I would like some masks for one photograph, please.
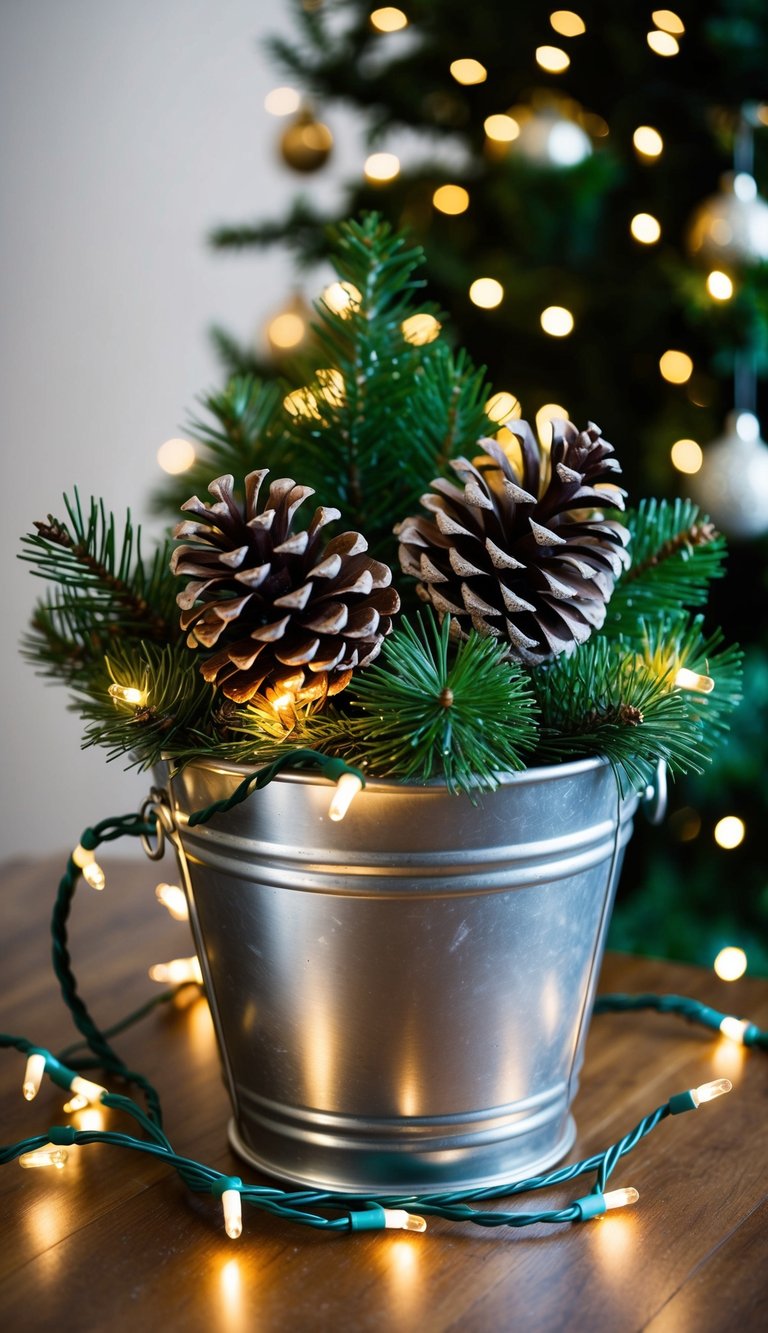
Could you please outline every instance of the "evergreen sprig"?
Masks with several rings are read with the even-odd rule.
[[[701,726],[680,690],[674,688],[672,671],[661,674],[632,647],[595,635],[570,655],[564,654],[531,673],[531,682],[543,718],[538,753],[545,761],[561,762],[579,756],[604,755],[615,769],[624,790],[628,786],[640,790],[650,782],[659,759],[665,761],[672,772],[701,771]]]
[[[173,642],[179,637],[176,615],[174,582],[168,571],[169,547],[163,543],[146,565],[141,554],[140,529],[135,528],[129,512],[119,535],[114,515],[106,511],[103,502],[92,500],[85,512],[76,489],[71,498],[64,496],[68,524],[51,515],[35,525],[36,531],[22,539],[24,549],[19,558],[33,565],[32,572],[55,585],[54,591],[38,604],[22,648],[28,658],[38,663],[42,675],[54,676],[58,665],[66,683],[82,683],[102,671],[104,657],[120,639],[160,643]]]
[[[442,777],[451,791],[475,792],[496,787],[499,774],[524,767],[522,756],[533,748],[536,734],[533,699],[524,671],[515,664],[505,661],[503,651],[495,641],[472,632],[466,642],[452,644],[448,617],[438,629],[431,612],[417,617],[415,625],[405,621],[383,648],[381,664],[376,663],[349,687],[351,711],[346,720],[345,758],[350,752],[365,758],[370,773],[423,782]]]
[[[743,654],[736,645],[723,646],[723,636],[720,629],[706,636],[703,626],[703,615],[691,616],[684,612],[670,614],[644,626],[645,640],[643,659],[651,671],[661,678],[674,680],[675,674],[682,668],[712,679],[715,685],[709,693],[685,690],[680,692],[692,727],[696,729],[699,756],[709,760],[729,729],[729,717],[742,699],[742,670]]]
[[[107,749],[109,759],[130,755],[129,767],[150,768],[161,760],[164,754],[193,750],[198,756],[217,747],[217,738],[212,722],[214,695],[212,688],[191,664],[189,651],[184,644],[123,643],[115,646],[110,657],[104,659],[102,677],[98,690],[92,690],[81,706],[81,714],[88,724],[84,735],[83,749],[97,744]],[[146,698],[138,705],[125,703],[110,697],[109,686],[112,682],[141,689]]]
[[[637,509],[627,513],[624,520],[631,533],[631,566],[618,579],[609,605],[602,634],[643,637],[644,625],[655,617],[680,608],[701,606],[706,602],[710,582],[724,574],[725,540],[693,501],[679,498],[673,501],[650,499],[641,501]]]

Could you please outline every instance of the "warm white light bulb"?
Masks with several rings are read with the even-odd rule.
[[[78,868],[83,869],[88,865],[94,862],[95,858],[94,852],[82,846],[82,844],[78,844],[72,852],[72,860]]]
[[[322,299],[324,303],[332,312],[345,317],[358,308],[362,299],[360,291],[352,283],[336,281],[325,288],[322,294]]]
[[[89,1104],[88,1099],[81,1094],[77,1094],[64,1104],[63,1109],[67,1114],[73,1114],[86,1108]]]
[[[728,981],[738,980],[747,970],[747,956],[743,949],[733,946],[727,946],[720,950],[715,958],[713,966],[716,974],[721,980]]]
[[[162,470],[171,475],[177,475],[189,470],[195,461],[196,451],[193,443],[183,438],[172,438],[162,443],[157,452],[157,461]]]
[[[273,89],[265,96],[264,105],[268,113],[277,116],[282,116],[295,113],[299,108],[301,100],[299,92],[292,87],[283,85]]]
[[[607,1192],[603,1196],[606,1209],[607,1210],[634,1204],[639,1200],[639,1192],[633,1187],[625,1187]]]
[[[149,975],[151,979],[157,982],[174,985],[190,982],[202,984],[203,979],[199,961],[196,955],[190,957],[173,959],[166,963],[158,963],[149,968]]]
[[[721,301],[729,300],[733,295],[733,283],[730,277],[725,273],[720,270],[713,270],[708,275],[706,284],[709,294],[713,299]]]
[[[560,73],[567,69],[571,63],[568,54],[560,48],[550,45],[543,45],[536,48],[535,57],[540,67],[550,73]]]
[[[107,1088],[79,1075],[75,1075],[70,1084],[70,1089],[75,1095],[73,1101],[79,1098],[85,1098],[84,1105],[100,1104],[102,1096],[107,1093]],[[82,1104],[74,1109],[83,1109]]]
[[[393,1209],[383,1208],[385,1229],[402,1229],[414,1232],[425,1232],[427,1227],[426,1219],[418,1215],[411,1214],[402,1209]]]
[[[21,1154],[18,1160],[21,1167],[29,1169],[34,1168],[54,1167],[62,1170],[68,1159],[68,1153],[65,1148],[49,1143],[43,1147]]]
[[[388,33],[401,30],[408,25],[408,19],[405,13],[398,8],[389,6],[375,9],[370,16],[371,25],[379,32]]]
[[[691,1090],[691,1097],[697,1109],[703,1103],[711,1101],[731,1091],[733,1086],[730,1080],[726,1078],[720,1078],[703,1084],[696,1088]]]
[[[114,683],[109,686],[108,694],[116,701],[137,706],[143,704],[146,700],[146,692],[133,686],[126,686]]]
[[[487,78],[487,69],[477,60],[470,58],[464,58],[453,61],[450,66],[450,71],[455,80],[461,84],[469,86],[484,82]]]
[[[168,910],[173,919],[186,922],[189,918],[188,906],[185,894],[179,886],[166,883],[161,883],[156,886],[155,893],[157,901]]]
[[[490,139],[501,143],[514,141],[520,135],[520,126],[517,120],[508,114],[495,113],[488,116],[484,122],[485,133]]]
[[[686,668],[680,668],[676,673],[674,679],[674,685],[679,688],[705,694],[711,693],[715,685],[714,679],[706,675],[692,671]]]
[[[341,775],[336,784],[335,790],[329,808],[329,818],[335,822],[341,821],[345,816],[353,799],[362,788],[363,784],[360,778],[354,773],[346,772]]]
[[[540,322],[543,331],[554,337],[566,337],[572,332],[574,325],[574,319],[571,311],[564,307],[558,306],[550,306],[541,311]]]
[[[686,474],[693,475],[701,469],[703,461],[703,452],[700,445],[694,440],[686,438],[675,441],[670,451],[671,462],[676,469]]]
[[[235,1189],[227,1189],[222,1192],[221,1199],[223,1208],[225,1232],[230,1239],[238,1239],[242,1233],[242,1208],[240,1192]]]
[[[94,860],[83,868],[82,873],[84,881],[93,889],[100,892],[104,889],[106,882],[105,874],[101,866]]]
[[[651,126],[639,126],[633,133],[633,143],[637,152],[645,157],[654,158],[659,156],[663,150],[663,139],[659,132]]]
[[[418,346],[429,344],[439,336],[442,326],[435,316],[425,312],[419,312],[405,319],[401,325],[401,330],[406,341],[413,345]]]
[[[716,823],[713,833],[717,845],[726,850],[732,850],[739,846],[745,838],[746,828],[744,821],[737,816],[729,815],[723,817]]]
[[[468,191],[464,187],[454,184],[445,184],[435,190],[432,199],[433,206],[439,211],[450,216],[458,215],[466,211],[469,206],[470,198]]]
[[[744,1044],[744,1037],[751,1024],[748,1022],[729,1015],[723,1018],[719,1026],[720,1032],[731,1040],[740,1044]]]
[[[492,309],[500,304],[504,296],[504,288],[498,280],[488,277],[482,277],[473,281],[469,289],[470,300],[479,307],[485,309]]]
[[[647,34],[647,41],[650,48],[658,55],[664,57],[670,57],[676,55],[679,51],[679,44],[676,38],[668,32],[657,30],[653,30]]]
[[[24,1098],[29,1101],[35,1098],[39,1090],[45,1069],[45,1058],[42,1054],[34,1052],[28,1056],[22,1088]]]
[[[377,184],[387,183],[396,178],[400,171],[400,160],[395,154],[386,152],[379,152],[370,155],[366,160],[364,166],[364,173],[366,178],[370,183]]]
[[[648,245],[656,243],[661,235],[661,227],[658,219],[648,213],[641,212],[633,216],[630,225],[631,234],[639,243]]]

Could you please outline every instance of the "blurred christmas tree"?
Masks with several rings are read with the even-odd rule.
[[[722,945],[742,946],[753,970],[768,970],[768,879],[759,854],[767,815],[768,640],[764,612],[768,579],[768,449],[759,436],[758,420],[768,363],[768,206],[757,191],[768,178],[768,109],[762,102],[768,58],[768,9],[762,0],[698,0],[655,11],[635,1],[579,0],[578,11],[553,11],[527,0],[508,6],[410,0],[405,10],[350,0],[294,0],[296,41],[274,40],[273,53],[294,87],[274,90],[266,109],[289,117],[278,143],[287,166],[306,175],[332,162],[332,114],[354,115],[363,139],[358,177],[347,184],[337,210],[327,214],[302,194],[285,217],[220,228],[213,238],[218,247],[283,244],[310,270],[325,256],[325,223],[373,206],[397,224],[407,223],[426,250],[428,289],[451,318],[445,333],[467,345],[498,389],[490,412],[499,423],[521,412],[545,434],[548,415],[597,416],[608,437],[622,444],[629,496],[678,491],[698,499],[732,541],[728,575],[715,593],[711,614],[747,651],[746,697],[727,752],[711,775],[676,785],[662,829],[638,828],[614,925],[614,945],[710,963]],[[217,334],[228,368],[290,377],[312,345],[304,298],[294,293],[267,328],[268,362]],[[413,339],[434,337],[439,325],[426,321]]]

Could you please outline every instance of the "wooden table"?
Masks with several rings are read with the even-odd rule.
[[[249,1330],[417,1331],[622,1333],[626,1330],[678,1333],[768,1328],[766,1224],[768,1054],[754,1053],[673,1018],[641,1013],[598,1017],[593,1024],[576,1112],[578,1158],[605,1147],[673,1093],[725,1074],[735,1083],[732,1095],[689,1115],[667,1120],[616,1172],[611,1183],[636,1185],[642,1198],[636,1208],[570,1228],[480,1231],[433,1220],[424,1236],[389,1232],[342,1237],[310,1231],[246,1209],[243,1238],[226,1240],[217,1201],[189,1193],[161,1162],[102,1144],[74,1150],[65,1170],[23,1171],[15,1162],[0,1168],[0,1311],[9,1330],[176,1330],[233,1333]],[[83,888],[75,899],[71,936],[75,969],[92,1012],[105,1027],[151,994],[147,964],[191,952],[186,925],[174,923],[153,900],[158,869],[143,861],[120,862],[104,856],[108,885],[101,895]],[[224,1171],[252,1178],[226,1145],[227,1102],[219,1076],[207,1005],[200,997],[186,1006],[166,1005],[116,1041],[126,1061],[147,1074],[165,1095],[166,1128],[176,1150]],[[56,1051],[73,1038],[49,963],[47,922],[61,866],[49,861],[13,863],[2,871],[2,1027]],[[601,988],[687,993],[768,1027],[768,982],[748,980],[729,985],[698,969],[613,955],[606,960]],[[47,1082],[33,1105],[20,1097],[24,1057],[5,1050],[0,1069],[1,1141],[11,1142],[63,1122],[60,1091]],[[105,1112],[110,1128],[131,1129],[116,1112]],[[578,1196],[572,1185],[541,1206]]]

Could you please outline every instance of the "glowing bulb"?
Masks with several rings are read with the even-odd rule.
[[[463,85],[474,85],[484,82],[487,78],[487,69],[479,61],[469,58],[454,60],[450,66],[450,72],[456,81]]]
[[[364,173],[367,180],[373,184],[387,183],[396,178],[400,170],[400,159],[393,153],[381,152],[370,155],[366,160],[364,166]]]
[[[646,213],[638,213],[631,219],[630,228],[632,236],[639,242],[643,244],[655,244],[661,236],[661,227],[659,221],[653,215]]]
[[[743,202],[752,202],[757,196],[757,184],[754,177],[750,174],[746,172],[738,172],[733,179],[733,192],[738,199]]]
[[[157,461],[162,470],[171,475],[178,475],[190,469],[195,461],[196,454],[195,447],[190,441],[179,438],[173,438],[164,442],[157,451]]]
[[[667,33],[682,35],[685,31],[684,23],[677,14],[672,11],[663,9],[652,12],[652,19],[656,27]]]
[[[647,41],[650,48],[658,55],[664,57],[670,57],[676,55],[679,51],[679,44],[676,38],[666,31],[654,30],[647,34]]]
[[[321,387],[319,396],[329,403],[336,405],[342,404],[345,399],[345,383],[342,373],[335,368],[321,368],[316,371],[317,382]]]
[[[606,1192],[603,1197],[606,1209],[607,1210],[634,1204],[639,1200],[639,1192],[633,1187],[624,1187],[618,1189]]]
[[[236,1189],[227,1189],[222,1192],[221,1198],[224,1216],[224,1225],[227,1236],[232,1239],[238,1239],[242,1233],[242,1208],[240,1192]]]
[[[426,1231],[427,1227],[426,1221],[423,1217],[409,1213],[402,1209],[393,1209],[383,1208],[385,1229],[402,1229],[420,1233]]]
[[[725,301],[731,298],[733,294],[733,283],[730,277],[725,273],[719,270],[714,270],[708,274],[706,285],[708,292],[713,299],[720,301]]]
[[[586,31],[586,25],[580,16],[572,11],[562,10],[553,12],[549,18],[550,24],[554,30],[563,36],[570,37],[581,35]]]
[[[682,351],[670,349],[663,353],[659,360],[659,366],[662,377],[670,383],[679,384],[687,382],[693,372],[693,362],[691,357]]]
[[[714,830],[714,839],[721,848],[729,850],[738,847],[744,839],[746,830],[744,822],[736,816],[726,816],[718,821]]]
[[[458,215],[466,211],[469,206],[470,199],[469,194],[465,188],[454,184],[447,184],[437,188],[433,195],[432,201],[435,208],[447,215]]]
[[[558,306],[550,306],[541,311],[540,322],[543,331],[554,337],[566,337],[572,332],[574,325],[574,319],[571,311],[564,307]]]
[[[88,1099],[81,1094],[77,1094],[64,1104],[63,1109],[66,1113],[71,1114],[81,1111],[89,1105]]]
[[[301,99],[298,91],[290,86],[280,86],[271,90],[265,97],[264,106],[268,113],[277,116],[282,116],[295,113],[299,108]]]
[[[326,287],[322,294],[322,299],[325,304],[332,312],[345,317],[358,308],[363,297],[354,284],[336,281]]]
[[[45,1068],[45,1058],[41,1053],[33,1052],[28,1056],[22,1088],[24,1098],[29,1101],[35,1098],[40,1088]]]
[[[195,955],[190,957],[173,959],[166,963],[158,963],[149,968],[149,979],[162,983],[174,985],[190,982],[202,984],[203,979],[199,961]]]
[[[745,972],[747,968],[747,957],[745,952],[740,948],[733,946],[727,946],[719,951],[714,961],[714,971],[719,978],[725,981],[733,981],[739,979]]]
[[[433,315],[426,313],[416,313],[402,322],[401,329],[406,341],[417,346],[425,345],[432,342],[438,337],[441,330],[441,324]]]
[[[696,1088],[691,1090],[691,1096],[697,1108],[702,1104],[716,1099],[730,1092],[733,1086],[730,1080],[726,1078],[720,1078],[703,1084]]]
[[[300,345],[305,335],[307,327],[305,320],[297,313],[293,311],[285,311],[272,318],[267,327],[267,337],[270,343],[277,349],[290,349]]]
[[[719,1026],[720,1032],[731,1040],[739,1044],[743,1044],[745,1035],[752,1025],[747,1021],[739,1019],[734,1016],[726,1016],[722,1020]]]
[[[657,157],[663,152],[663,138],[657,130],[649,126],[638,126],[633,135],[633,143],[636,150],[642,156],[653,158]]]
[[[495,279],[486,277],[482,277],[473,281],[469,289],[470,300],[479,307],[485,309],[491,309],[497,307],[501,302],[504,296],[504,290],[502,284]]]
[[[363,784],[361,780],[355,773],[345,772],[339,778],[329,808],[329,818],[335,822],[341,821],[345,816],[353,799],[362,788]]]
[[[283,400],[283,406],[290,415],[298,417],[313,417],[319,419],[321,415],[318,409],[317,400],[310,390],[303,388],[291,391]]]
[[[735,430],[738,437],[745,441],[756,441],[759,437],[759,422],[757,418],[753,413],[747,412],[742,412],[737,415],[735,425]]]
[[[520,127],[518,121],[509,115],[503,114],[492,114],[485,119],[484,124],[485,133],[491,139],[498,142],[512,142],[520,135]]]
[[[511,393],[504,391],[498,391],[485,404],[485,413],[493,421],[501,425],[513,418],[520,418],[522,410],[519,400]]]
[[[379,32],[387,33],[401,30],[408,25],[408,18],[402,10],[394,7],[382,7],[372,12],[370,16],[371,25]]]
[[[178,921],[187,921],[189,917],[188,904],[183,890],[178,886],[162,882],[156,886],[155,895],[158,902],[167,909],[172,918]]]
[[[695,440],[685,438],[677,441],[672,445],[670,453],[672,464],[678,470],[691,476],[700,470],[703,460],[703,451]]]
[[[551,73],[560,73],[566,70],[570,64],[570,57],[560,48],[548,45],[536,47],[535,58],[541,68]]]
[[[139,706],[145,703],[147,696],[145,691],[132,686],[125,686],[114,682],[109,688],[108,693],[114,700],[128,704]]]
[[[548,428],[553,420],[568,420],[569,416],[567,410],[559,404],[553,403],[546,403],[538,410],[535,417],[537,431],[542,442],[551,443],[551,432]]]
[[[81,1110],[90,1105],[100,1103],[102,1096],[107,1094],[107,1089],[88,1079],[75,1074],[69,1086],[74,1095],[63,1107],[66,1114]]]
[[[85,866],[82,871],[82,875],[85,882],[94,890],[99,892],[104,889],[106,882],[105,874],[101,866],[94,860]]]
[[[715,680],[707,675],[698,673],[683,667],[677,671],[673,682],[676,687],[705,694],[711,693],[714,688]]]
[[[79,869],[83,869],[87,865],[91,863],[96,859],[93,851],[85,848],[79,843],[72,853],[72,861]]]
[[[57,1169],[63,1169],[68,1159],[68,1153],[65,1148],[49,1143],[43,1147],[21,1154],[18,1160],[21,1167],[26,1168],[40,1168],[53,1166]]]

